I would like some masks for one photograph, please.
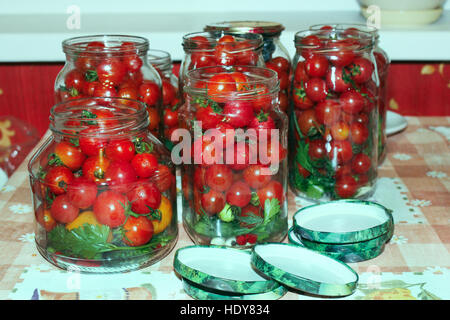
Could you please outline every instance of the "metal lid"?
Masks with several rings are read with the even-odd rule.
[[[225,22],[212,23],[205,26],[204,30],[209,32],[214,31],[226,31],[235,32],[252,33],[256,33],[260,34],[264,36],[272,36],[279,35],[285,28],[281,23],[268,21],[223,21]]]
[[[330,244],[338,244],[353,243],[373,239],[385,234],[393,233],[394,225],[393,218],[390,210],[375,202],[345,199],[347,200],[338,200],[325,203],[317,204],[302,208],[296,212],[293,219],[294,231],[303,238],[307,240]]]
[[[314,251],[297,245],[282,243],[267,243],[257,245],[253,248],[251,259],[252,266],[267,276],[291,288],[311,294],[323,296],[346,296],[351,294],[355,291],[359,277],[355,271],[346,264]]]
[[[190,296],[195,299],[200,300],[275,300],[279,299],[287,293],[287,288],[281,285],[268,292],[252,294],[227,294],[224,292],[215,290],[213,291],[203,287],[193,282],[183,278],[182,281],[185,292]]]
[[[206,288],[237,294],[256,294],[271,291],[279,287],[279,283],[271,279],[264,278],[252,269],[250,261],[251,257],[250,252],[234,248],[215,246],[199,246],[195,245],[177,249],[174,259],[174,268],[182,277]]]

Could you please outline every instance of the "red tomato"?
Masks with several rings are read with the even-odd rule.
[[[355,56],[355,54],[352,48],[347,48],[349,47],[349,43],[342,40],[336,40],[338,41],[333,41],[329,43],[329,48],[334,49],[331,53],[328,53],[328,57],[329,59],[335,66],[342,67],[349,65],[353,60]]]
[[[283,187],[281,183],[277,181],[273,180],[266,185],[266,186],[262,188],[257,191],[258,199],[259,197],[260,206],[264,209],[265,204],[266,200],[277,199],[279,202],[280,206],[281,206],[285,199],[285,192]]]
[[[82,167],[83,176],[88,179],[98,184],[105,182],[105,175],[108,168],[110,164],[110,160],[103,155],[99,154],[99,155],[87,158]]]
[[[345,122],[341,122],[343,121],[339,122],[338,122],[332,125],[331,130],[331,134],[334,140],[346,140],[348,137],[350,132],[350,128],[348,124]]]
[[[302,113],[298,116],[297,120],[299,127],[300,130],[303,135],[307,136],[313,128],[317,129],[318,125],[318,121],[316,117],[316,113],[314,109],[309,109],[301,112]]]
[[[78,215],[79,209],[71,203],[69,198],[67,194],[63,194],[56,197],[53,201],[50,211],[53,218],[59,222],[64,223],[69,223],[73,221]]]
[[[279,56],[270,60],[271,63],[275,66],[278,71],[284,72],[288,72],[290,68],[290,62],[286,58]]]
[[[97,194],[97,185],[93,181],[89,180],[84,177],[79,177],[74,179],[68,187],[67,192],[70,202],[75,206],[82,209],[86,209],[90,207],[94,202],[96,198]]]
[[[171,102],[175,99],[176,93],[176,88],[167,80],[163,80],[162,83],[162,95],[163,105],[166,106],[171,105]]]
[[[206,53],[200,52],[193,52],[191,55],[191,62],[189,66],[189,70],[195,69],[203,67],[214,66],[215,62],[214,57]]]
[[[247,126],[251,121],[253,117],[253,107],[251,102],[243,100],[233,100],[226,103],[223,109],[223,113],[225,116],[226,122],[236,128],[241,128]]]
[[[126,86],[128,87],[123,87],[119,89],[117,96],[121,98],[123,98],[137,100],[139,96],[138,91],[134,86]]]
[[[281,91],[280,90],[278,98],[279,106],[280,110],[284,112],[287,112],[288,107],[289,103],[289,99],[287,94],[285,92]]]
[[[130,161],[132,160],[135,154],[135,147],[132,141],[124,139],[119,139],[121,140],[112,140],[107,146],[105,150],[106,156],[111,160],[116,161],[114,160]]]
[[[372,62],[365,58],[361,57],[359,57],[354,60],[350,66],[350,67],[352,78],[356,83],[363,83],[369,80],[371,77],[374,70],[374,66]]]
[[[144,182],[135,186],[129,191],[127,192],[127,196],[128,200],[131,204],[131,210],[138,214],[145,214],[149,213],[158,208],[161,202],[161,193],[155,184],[150,182]]]
[[[81,166],[86,157],[79,148],[75,146],[71,143],[66,141],[62,141],[57,143],[54,150],[55,160],[60,160],[64,166],[68,167],[70,170],[75,171],[82,167]]]
[[[242,217],[257,216],[261,218],[265,217],[264,216],[264,212],[261,208],[260,206],[254,206],[250,204],[241,210],[241,212],[240,216]],[[240,224],[241,227],[252,228],[253,228],[257,225],[255,224],[249,224],[243,221],[241,221]]]
[[[220,212],[224,207],[226,202],[224,194],[213,189],[210,189],[207,193],[202,193],[200,198],[201,204],[201,205],[206,212],[207,214],[211,216]]]
[[[89,127],[79,132],[79,146],[82,152],[88,156],[95,156],[99,154],[100,150],[106,147],[108,143],[108,139],[97,135],[99,130],[97,127]]]
[[[311,108],[314,104],[314,103],[306,94],[306,92],[303,84],[294,84],[293,94],[292,97],[294,104],[295,107],[300,109],[303,110]]]
[[[300,83],[305,83],[309,78],[308,74],[306,72],[305,66],[305,62],[301,61],[299,61],[296,66],[294,74],[294,78],[295,82]]]
[[[362,144],[367,140],[369,135],[369,131],[365,124],[358,122],[354,122],[350,125],[350,129],[351,141],[352,141],[357,144]]]
[[[308,75],[312,77],[323,77],[326,73],[328,69],[328,61],[326,57],[322,55],[318,54],[316,54],[306,59],[305,64],[305,68]]]
[[[215,62],[219,65],[223,65],[228,66],[235,65],[237,61],[237,57],[234,53],[233,55],[234,48],[234,44],[230,42],[225,42],[221,43],[218,43],[215,48],[214,53]]]
[[[158,160],[156,156],[152,154],[148,153],[142,153],[140,154],[136,154],[132,160],[131,163],[132,166],[137,175],[141,178],[147,178],[151,177],[155,173],[158,168]]]
[[[352,147],[351,143],[347,140],[343,140],[345,141],[332,141],[331,144],[331,148],[329,154],[331,160],[335,161],[339,164],[345,163],[352,159],[353,154]]]
[[[273,119],[269,114],[265,113],[261,113],[254,117],[253,117],[251,121],[248,126],[249,129],[254,129],[256,134],[257,139],[267,139],[267,137],[270,137],[271,131],[269,130],[276,129],[275,123]]]
[[[217,147],[215,140],[210,137],[205,135],[194,140],[192,151],[192,155],[195,164],[206,165],[217,163],[222,160],[223,154],[223,146],[220,148]]]
[[[321,139],[316,139],[318,140],[313,140],[309,142],[309,146],[308,153],[309,157],[313,160],[317,160],[322,158],[326,156],[327,152],[325,145],[325,141]]]
[[[125,209],[128,203],[126,196],[111,190],[106,190],[99,195],[95,201],[93,206],[93,210],[96,217],[99,222],[113,228],[120,226],[126,221]]]
[[[123,227],[125,233],[123,239],[124,243],[130,246],[140,246],[145,244],[149,242],[153,236],[154,232],[153,224],[148,218],[143,216],[141,217],[137,217],[129,216],[126,221]]]
[[[256,95],[252,100],[252,101],[254,112],[258,113],[262,110],[266,112],[272,109],[272,98],[270,94],[269,93],[269,89],[263,84],[255,84],[252,93],[256,94]]]
[[[193,180],[194,187],[202,192],[203,191],[205,186],[206,186],[205,173],[206,169],[205,167],[195,166]]]
[[[338,196],[342,198],[349,198],[353,196],[357,190],[358,184],[355,179],[351,176],[344,176],[336,181],[335,187],[335,191]]]
[[[57,225],[57,221],[53,218],[49,209],[45,209],[43,205],[42,204],[36,209],[35,213],[36,221],[48,232],[49,232]]]
[[[351,86],[350,77],[350,73],[346,68],[342,67],[338,67],[332,66],[333,67],[329,68],[327,73],[326,74],[326,80],[327,88],[332,91],[337,92],[343,92],[348,90]]]
[[[72,69],[74,70],[69,71],[65,77],[64,82],[66,89],[71,90],[69,89],[74,89],[79,93],[83,92],[83,90],[85,86],[85,79],[82,73],[76,69]]]
[[[236,132],[235,128],[229,124],[225,122],[220,122],[215,128],[211,128],[210,130],[205,133],[205,137],[209,139],[212,139],[212,137],[221,141],[223,148],[227,148],[234,145],[235,138]]]
[[[212,99],[217,102],[225,102],[227,99],[223,97],[237,90],[235,81],[231,75],[226,73],[220,73],[216,74],[210,78],[207,84],[207,95]]]
[[[250,148],[248,144],[244,142],[234,143],[234,146],[230,146],[226,151],[225,156],[226,156],[225,161],[230,168],[234,170],[242,170],[246,168],[251,162],[256,163],[256,153],[254,148]],[[230,157],[228,154],[233,147],[233,157],[232,161],[229,161],[228,157]]]
[[[120,160],[112,161],[106,171],[105,175],[105,179],[111,187],[116,189],[117,191],[126,192],[130,184],[137,181],[137,175],[131,163],[126,161]]]
[[[155,172],[152,178],[152,180],[155,184],[161,193],[166,191],[170,189],[175,183],[176,182],[176,178],[167,165],[159,164],[158,165],[157,169]]]
[[[209,105],[205,107],[201,106],[198,106],[196,110],[195,117],[196,121],[201,122],[202,129],[205,130],[216,128],[223,119],[224,118],[222,114],[218,111],[215,110]]]
[[[93,90],[93,96],[96,97],[118,97],[118,93],[114,86],[110,85],[103,85],[102,84],[95,86],[95,88]]]
[[[365,100],[363,96],[358,92],[354,90],[350,90],[345,92],[340,95],[339,101],[343,110],[344,111],[351,114],[356,114],[358,113],[364,108],[365,104]]]
[[[324,100],[327,96],[328,92],[326,84],[324,80],[316,77],[317,78],[312,78],[306,81],[305,86],[305,91],[307,95],[312,101],[317,102]]]
[[[297,163],[297,166],[299,174],[303,177],[306,178],[309,176],[310,176],[311,173],[307,170],[299,163]]]
[[[56,166],[54,167],[50,167],[45,177],[44,181],[45,185],[49,187],[50,191],[57,195],[66,193],[68,185],[73,182],[74,176],[71,170],[64,166]]]
[[[161,97],[161,90],[159,86],[155,83],[149,80],[145,80],[139,87],[139,92],[140,100],[146,104],[150,107],[156,106]]]
[[[126,72],[126,68],[124,64],[119,59],[115,58],[108,58],[99,64],[96,69],[98,78],[100,83],[108,85],[116,86],[120,84],[120,82],[124,79]]]
[[[269,174],[267,174],[267,169],[265,166],[259,165],[250,165],[250,166],[246,168],[243,172],[243,177],[244,179],[251,188],[255,189],[259,189],[263,187],[269,183],[273,177]]]
[[[226,199],[227,203],[231,205],[240,207],[244,207],[249,204],[252,197],[250,188],[246,183],[241,181],[236,181],[238,182],[233,183],[229,189],[226,194]]]
[[[319,124],[324,124],[328,126],[332,125],[338,121],[341,114],[341,110],[340,105],[339,103],[333,100],[325,100],[319,103],[318,103],[315,109],[315,113],[316,119]]]
[[[143,65],[143,62],[141,58],[137,55],[127,55],[122,58],[122,61],[127,71],[134,72],[140,70]]]
[[[353,157],[351,164],[352,171],[358,174],[363,174],[367,172],[370,168],[371,166],[371,161],[370,157],[363,153],[359,153]]]
[[[231,169],[227,165],[221,164],[214,164],[207,168],[205,174],[205,179],[206,183],[210,188],[220,192],[228,190],[231,185],[233,181],[233,175]]]

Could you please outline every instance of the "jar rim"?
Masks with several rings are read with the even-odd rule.
[[[216,31],[208,32],[203,31],[199,32],[193,32],[183,35],[183,49],[191,51],[206,51],[213,50],[217,42],[222,36],[227,35],[231,35],[237,38],[236,41],[241,42],[245,41],[253,45],[251,48],[253,50],[258,50],[262,48],[263,44],[263,39],[262,35],[255,33],[234,32],[222,31]],[[198,40],[192,40],[192,38],[198,36],[206,37],[206,41]],[[206,45],[206,47],[201,46],[199,49],[198,44],[199,42]]]
[[[345,30],[353,28],[357,29],[359,31],[370,33],[372,33],[376,40],[377,39],[379,38],[379,30],[377,27],[365,24],[359,23],[333,23],[329,24],[315,24],[310,26],[309,29],[312,30],[316,30],[327,31],[320,28],[322,28],[328,26],[332,28],[334,30]]]
[[[280,23],[271,21],[247,20],[235,20],[231,21],[225,21],[214,23],[209,24],[205,26],[204,31],[221,31],[234,32],[251,33],[255,33],[260,34],[264,36],[276,36],[281,34],[281,32],[285,30],[285,26]]]
[[[309,29],[296,32],[294,38],[295,48],[310,49],[315,51],[313,52],[322,53],[333,52],[341,50],[344,48],[354,51],[364,51],[368,49],[373,47],[375,43],[375,37],[373,33],[359,30],[355,30],[350,34],[346,34],[344,29],[333,29],[334,35],[335,36],[324,39],[329,43],[344,44],[344,46],[341,45],[333,47],[334,46],[323,47],[315,45],[311,45],[302,43],[302,40],[308,36],[315,36],[319,37],[319,39],[325,35],[330,37],[329,33],[325,34],[322,30],[318,29],[314,30]],[[348,39],[354,39],[359,41],[359,43],[351,42],[342,42]],[[341,38],[344,34],[347,38]]]
[[[163,69],[170,68],[172,63],[171,56],[169,52],[163,50],[155,49],[150,49],[147,54],[148,58],[148,62],[153,65],[159,67]]]
[[[69,54],[87,53],[92,54],[129,54],[134,53],[143,54],[147,52],[149,48],[149,40],[143,37],[131,35],[99,34],[101,35],[91,35],[75,37],[65,39],[62,43],[63,52]],[[103,42],[106,46],[100,49],[97,47],[88,48],[87,45],[95,41]],[[133,44],[133,46],[126,47],[120,47],[123,42],[129,42]]]

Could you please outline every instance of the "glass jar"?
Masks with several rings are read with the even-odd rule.
[[[185,56],[180,67],[179,79],[180,89],[182,93],[185,83],[186,73],[190,70],[203,67],[214,66],[223,66],[244,65],[265,67],[262,55],[263,39],[261,35],[248,33],[226,32],[216,31],[218,32],[197,32],[186,34],[183,38],[183,48],[185,52]],[[181,96],[184,100],[184,95]]]
[[[35,213],[35,239],[38,250],[46,260],[61,268],[96,273],[122,272],[142,268],[161,260],[175,245],[178,232],[177,225],[175,169],[168,151],[148,130],[148,112],[145,104],[136,100],[121,98],[81,98],[56,104],[51,110],[50,125],[52,135],[31,158],[28,166]]]
[[[294,73],[292,83],[292,96],[290,110],[290,120],[289,179],[292,190],[298,195],[314,201],[324,201],[345,198],[365,198],[373,194],[377,176],[378,102],[380,98],[377,63],[373,53],[374,39],[370,33],[360,31],[348,32],[335,29],[330,31],[316,30],[301,31],[295,34],[296,53],[294,57]]]
[[[213,244],[246,248],[260,242],[273,241],[281,241],[287,233],[287,116],[279,109],[277,99],[279,87],[276,72],[266,68],[245,66],[231,67],[216,66],[196,69],[188,72],[185,85],[186,101],[180,110],[180,117],[185,129],[182,142],[173,149],[173,154],[182,154],[183,223],[188,234],[196,244]]]
[[[65,65],[56,78],[54,87],[56,103],[73,99],[88,97],[117,97],[128,98],[142,101],[147,105],[150,122],[149,129],[156,137],[160,138],[163,129],[161,123],[161,106],[162,100],[161,79],[158,73],[152,65],[148,63],[147,53],[149,48],[149,43],[147,39],[141,37],[122,35],[96,35],[71,38],[63,41],[62,45],[66,58]]]
[[[287,112],[288,106],[288,89],[290,81],[291,65],[291,61],[290,54],[280,40],[280,36],[285,27],[281,24],[277,22],[263,21],[229,21],[209,24],[204,28],[204,31],[213,32],[223,31],[230,32],[253,33],[261,34],[263,37],[263,43],[262,54],[266,67],[271,69],[277,72],[280,81],[279,106],[282,111]]]
[[[380,47],[380,36],[377,28],[376,27],[363,24],[344,24],[341,23],[328,25],[323,24],[319,25],[314,25],[309,28],[312,30],[321,30],[323,31],[335,29],[340,29],[350,33],[355,30],[359,30],[364,32],[368,32],[372,34],[375,40],[373,51],[374,56],[377,63],[377,67],[380,84],[380,97],[378,107],[379,112],[378,113],[379,117],[378,126],[378,164],[381,165],[385,159],[387,150],[386,148],[387,144],[386,119],[388,102],[387,95],[387,82],[390,63],[390,59],[386,52]]]
[[[178,128],[178,109],[180,105],[178,86],[178,77],[173,72],[173,65],[171,57],[169,53],[165,51],[151,49],[148,54],[149,58],[149,62],[158,72],[162,80],[162,113],[163,119],[162,123],[164,128],[162,139],[165,146],[170,150],[177,141],[171,141],[172,132]]]

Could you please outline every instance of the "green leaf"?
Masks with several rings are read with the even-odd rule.
[[[266,223],[271,220],[272,216],[273,217],[280,212],[281,207],[280,206],[279,200],[275,198],[271,198],[273,199],[266,199],[266,200],[264,204],[264,223]]]
[[[86,81],[91,82],[99,81],[98,80],[98,75],[96,71],[97,70],[87,70],[85,74],[85,77]]]

